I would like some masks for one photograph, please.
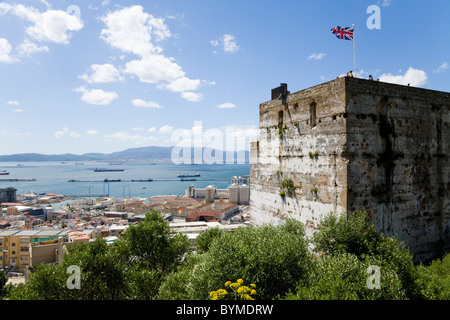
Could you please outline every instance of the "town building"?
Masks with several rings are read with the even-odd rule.
[[[50,263],[55,261],[56,256],[54,251],[59,237],[71,243],[76,242],[87,242],[95,237],[94,229],[77,230],[53,229],[31,229],[29,230],[0,230],[0,264],[22,272],[28,267],[36,266],[42,262]],[[44,260],[43,256],[47,256]],[[49,259],[54,261],[48,261]]]
[[[11,187],[7,187],[9,188],[0,188],[0,204],[4,202],[15,202],[16,200],[16,189]]]
[[[309,233],[316,231],[322,218],[329,213],[350,215],[355,211],[365,209],[376,230],[388,236],[396,236],[407,245],[414,254],[416,262],[428,260],[450,251],[450,160],[450,93],[348,77],[342,77],[292,94],[285,84],[273,90],[271,100],[260,105],[260,128],[259,141],[251,141],[250,173],[251,219],[253,224],[279,223],[288,217],[303,221]]]
[[[250,187],[245,184],[239,185],[235,183],[224,189],[219,189],[215,186],[211,185],[203,189],[196,188],[195,186],[189,186],[186,192],[186,196],[193,199],[203,200],[208,203],[212,203],[215,201],[222,201],[226,200],[231,203],[238,204],[249,204],[250,200]]]

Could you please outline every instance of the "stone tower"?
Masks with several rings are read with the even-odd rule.
[[[291,94],[284,83],[278,90],[272,90],[272,100],[260,105],[260,139],[251,143],[250,173],[252,182],[250,189],[251,218],[254,224],[277,223],[288,217],[296,218],[306,225],[308,234],[313,232],[324,215],[344,213],[348,216],[357,210],[365,209],[378,231],[390,236],[396,235],[409,246],[417,261],[424,261],[450,251],[450,203],[449,199],[450,179],[449,145],[450,137],[450,93],[354,78],[343,77]]]

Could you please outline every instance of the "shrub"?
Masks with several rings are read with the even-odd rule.
[[[420,292],[426,299],[435,300],[450,300],[450,254],[447,254],[442,260],[438,259],[434,261],[428,266],[418,265],[419,274],[419,278],[417,279],[417,283],[420,288]]]
[[[294,290],[297,282],[306,275],[307,269],[312,260],[305,241],[304,227],[299,221],[290,221],[278,226],[267,225],[256,228],[246,227],[241,227],[232,233],[225,233],[219,238],[214,239],[208,251],[198,257],[198,262],[192,269],[185,286],[188,292],[186,299],[209,299],[210,292],[215,290],[231,279],[242,278],[258,286],[258,299],[273,299],[280,295],[284,295],[290,290]]]
[[[367,273],[369,265],[379,263],[374,259],[371,261],[361,261],[355,255],[344,253],[345,254],[329,255],[315,261],[308,277],[300,281],[295,294],[291,293],[287,295],[286,299],[291,300],[358,300],[362,299],[367,300],[380,299],[384,300],[401,299],[405,299],[405,293],[399,280],[395,273],[390,270],[384,268],[381,273],[380,282],[380,288],[371,288],[368,284],[368,277],[371,275]]]
[[[367,221],[367,215],[365,211],[360,212],[356,212],[347,218],[345,215],[338,217],[334,215],[327,216],[319,225],[319,231],[314,234],[313,238],[313,242],[317,250],[323,252],[327,255],[352,254],[361,261],[365,262],[375,258],[378,260],[378,266],[383,270],[388,270],[395,273],[399,277],[407,298],[423,298],[420,292],[416,281],[418,277],[418,272],[413,263],[413,257],[404,243],[399,241],[396,237],[387,237],[375,231],[372,224]]]

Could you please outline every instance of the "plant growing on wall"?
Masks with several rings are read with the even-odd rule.
[[[311,159],[316,158],[318,157],[318,153],[317,151],[313,152],[310,151],[308,154]]]
[[[287,194],[292,195],[295,191],[295,187],[292,179],[290,178],[285,178],[280,181],[281,186],[283,189],[284,195],[285,197],[287,191]],[[281,196],[281,191],[280,194]]]

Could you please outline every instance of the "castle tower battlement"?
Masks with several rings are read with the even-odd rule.
[[[450,180],[449,144],[450,138],[450,93],[355,78],[343,77],[291,94],[285,84],[277,97],[260,105],[260,139],[251,143],[250,169],[251,183],[250,189],[251,219],[254,224],[277,223],[289,217],[300,220],[306,225],[308,233],[312,233],[317,227],[321,219],[329,213],[349,215],[357,210],[365,209],[375,225],[376,230],[390,236],[395,235],[409,246],[417,261],[423,261],[450,251],[450,202],[449,198]]]

